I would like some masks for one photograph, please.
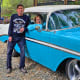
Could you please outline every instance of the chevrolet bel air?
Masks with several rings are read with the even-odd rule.
[[[70,80],[80,80],[80,5],[55,5],[51,6],[47,5],[49,6],[42,6],[26,8],[25,9],[24,13],[29,16],[30,16],[31,20],[31,22],[29,26],[26,28],[28,28],[28,32],[26,32],[25,37],[26,41],[25,45],[26,44],[25,56],[30,58],[31,59],[44,66],[52,70],[52,71],[56,71],[61,65],[65,67],[65,70],[67,75],[69,79]],[[9,24],[0,24],[0,41],[4,42],[8,40],[8,30]],[[43,24],[35,24],[34,19],[34,18],[36,15],[37,14],[41,14],[43,18],[42,23]],[[15,48],[14,48],[16,52],[20,53],[20,50],[17,44],[16,44]],[[34,28],[39,27],[40,30],[37,30]]]

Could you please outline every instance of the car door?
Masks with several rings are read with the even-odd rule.
[[[34,31],[28,31],[30,32],[26,33],[26,39],[25,37],[26,41],[26,45],[27,49],[26,56],[31,58],[32,60],[36,61],[41,64],[46,65],[44,66],[49,65],[47,64],[49,60],[48,61],[49,47],[48,48],[49,39],[50,35],[48,31],[40,31],[40,32],[36,30],[32,30]]]

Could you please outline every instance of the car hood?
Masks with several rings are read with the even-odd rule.
[[[79,52],[80,52],[80,27],[76,27],[78,28],[67,29],[67,30],[56,31],[56,33],[55,33],[53,38],[54,38],[51,42],[54,44],[59,46],[62,47],[72,50]]]

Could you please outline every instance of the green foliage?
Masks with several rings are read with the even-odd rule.
[[[23,4],[25,8],[28,7],[33,6],[33,0],[3,0],[2,7],[2,16],[10,16],[15,13],[16,13],[16,6],[19,4]]]

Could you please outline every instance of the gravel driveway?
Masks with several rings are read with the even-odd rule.
[[[19,59],[21,58],[17,57],[13,57],[12,60],[12,64],[13,70],[11,74],[7,74],[6,71],[6,56],[7,48],[7,44],[5,43],[0,42],[0,80],[68,80],[65,74],[60,72],[61,71],[54,72],[44,67],[39,64],[34,62],[34,61],[31,60],[26,58],[26,66],[28,73],[24,74],[21,72],[20,71],[18,68],[19,64]]]

